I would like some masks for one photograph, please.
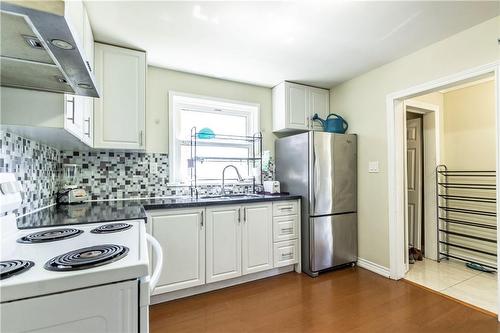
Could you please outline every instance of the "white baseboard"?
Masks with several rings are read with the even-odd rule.
[[[383,276],[389,278],[390,276],[390,272],[389,268],[380,265],[367,260],[362,258],[358,257],[357,261],[357,265],[362,268],[366,269],[375,273]]]
[[[284,267],[276,268],[269,270],[242,276],[237,278],[211,283],[199,286],[165,293],[151,296],[150,303],[155,304],[173,300],[207,292],[232,286],[273,276],[294,271],[294,265],[290,265]]]

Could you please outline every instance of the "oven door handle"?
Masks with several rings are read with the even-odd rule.
[[[153,266],[155,267],[154,271],[151,275],[149,283],[150,294],[152,294],[157,284],[162,270],[163,262],[163,253],[162,248],[159,242],[151,235],[146,233],[146,237],[147,241],[151,244],[154,254],[155,261]]]

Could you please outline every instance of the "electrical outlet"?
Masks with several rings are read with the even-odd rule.
[[[158,164],[155,162],[151,162],[149,167],[150,171],[150,173],[154,174],[158,173]]]
[[[379,161],[370,161],[368,167],[368,172],[371,173],[378,173],[379,171]]]

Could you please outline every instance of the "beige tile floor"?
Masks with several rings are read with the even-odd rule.
[[[411,265],[405,279],[424,286],[465,302],[498,314],[497,297],[497,273],[486,273],[467,268],[463,262],[451,260],[445,260],[439,263],[429,259],[424,260]]]

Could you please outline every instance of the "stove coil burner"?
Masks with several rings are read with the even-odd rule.
[[[127,247],[113,244],[103,244],[105,245],[100,245],[83,248],[69,252],[51,259],[44,265],[45,269],[52,271],[70,271],[87,269],[104,265],[118,260],[126,256],[129,250]]]
[[[71,238],[79,235],[84,232],[78,229],[70,228],[61,228],[59,229],[54,229],[37,232],[27,235],[22,237],[17,240],[18,243],[27,243],[31,244],[36,243],[42,243],[56,241]]]
[[[118,232],[130,229],[132,226],[131,224],[123,223],[112,223],[110,224],[102,225],[92,230],[91,229],[91,233],[100,234],[111,233]]]
[[[26,271],[32,267],[34,266],[34,262],[25,260],[8,260],[6,261],[0,261],[0,280],[2,280],[18,274],[20,274]]]

